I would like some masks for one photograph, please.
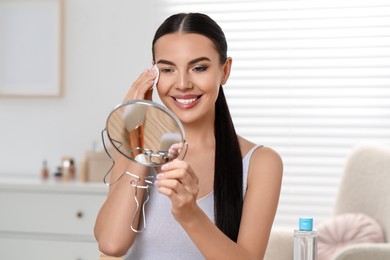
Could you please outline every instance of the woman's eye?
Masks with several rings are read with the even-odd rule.
[[[207,66],[195,66],[193,69],[193,71],[197,72],[201,72],[207,70]]]
[[[162,68],[161,71],[163,73],[172,73],[173,71],[173,69],[171,68]]]

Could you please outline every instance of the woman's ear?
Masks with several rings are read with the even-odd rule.
[[[230,57],[228,57],[225,62],[223,66],[223,75],[221,81],[221,85],[227,84],[226,83],[230,75],[231,68],[232,64],[232,58]]]

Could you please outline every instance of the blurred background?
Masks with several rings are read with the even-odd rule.
[[[58,30],[59,42],[52,41],[58,47],[59,58],[58,91],[36,94],[22,93],[12,94],[12,88],[6,87],[6,77],[11,73],[6,63],[9,51],[16,48],[5,39],[10,36],[9,5],[19,1],[0,0],[0,175],[27,177],[39,176],[44,159],[52,173],[60,163],[63,156],[75,157],[76,165],[87,151],[101,149],[100,134],[110,111],[121,102],[131,84],[141,72],[151,65],[151,42],[158,25],[169,15],[179,12],[204,12],[217,21],[225,32],[229,46],[229,54],[233,59],[233,71],[225,89],[231,112],[239,134],[257,143],[272,147],[280,153],[284,160],[285,170],[280,204],[275,222],[276,226],[295,226],[298,216],[312,216],[319,222],[330,216],[346,157],[353,147],[362,143],[377,143],[390,145],[390,4],[388,0],[296,0],[280,1],[276,0],[250,1],[217,0],[205,1],[153,0],[137,1],[115,0],[63,0]],[[26,40],[16,47],[30,46]],[[29,24],[28,16],[21,19]],[[42,35],[32,35],[41,39]]]

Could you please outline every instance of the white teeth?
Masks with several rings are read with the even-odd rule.
[[[197,99],[198,98],[194,98],[190,99],[176,99],[177,102],[183,104],[189,104],[196,101]]]

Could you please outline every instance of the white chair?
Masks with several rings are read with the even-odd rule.
[[[376,220],[382,228],[384,233],[385,243],[375,243],[355,244],[347,246],[338,252],[333,259],[338,260],[381,260],[390,259],[390,245],[389,241],[390,237],[390,147],[386,146],[372,145],[359,145],[352,150],[347,160],[344,170],[334,208],[334,216],[346,213],[362,213]],[[272,231],[267,250],[264,260],[293,260],[293,230],[280,230],[276,229]]]

